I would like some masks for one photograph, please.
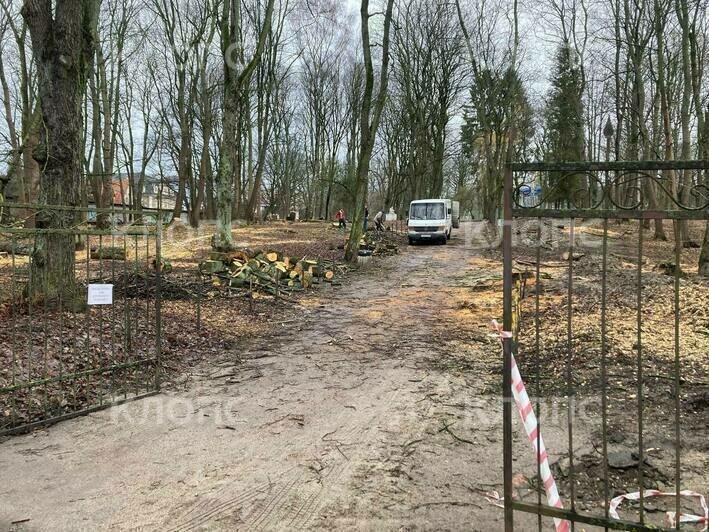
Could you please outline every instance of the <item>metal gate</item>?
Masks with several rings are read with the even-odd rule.
[[[0,331],[0,436],[21,432],[157,393],[160,388],[161,324],[161,223],[148,222],[147,213],[114,208],[98,209],[13,203],[2,203],[0,207],[0,316],[3,325]],[[50,298],[48,277],[32,264],[41,258],[34,252],[38,240],[61,234],[76,244],[71,284],[80,296],[70,305],[59,290]],[[75,224],[61,228],[46,228],[46,219],[65,215],[68,211]],[[101,218],[103,229],[97,226],[97,218]]]
[[[652,530],[681,527],[676,515],[705,513],[685,492],[698,479],[690,474],[686,456],[696,437],[707,438],[706,405],[689,408],[690,394],[707,389],[701,373],[708,357],[706,332],[708,284],[683,270],[696,269],[699,250],[686,246],[685,229],[700,243],[709,213],[709,161],[598,162],[553,164],[509,163],[504,180],[504,310],[503,363],[504,497],[505,531],[551,528],[553,517],[558,530],[573,529],[578,522],[586,529]],[[511,387],[519,385],[518,368],[525,383],[521,387],[531,400],[523,406]],[[554,481],[563,502],[550,506],[546,491]],[[670,238],[664,243],[653,238],[654,230],[664,230]],[[514,428],[517,409],[523,418],[522,427]],[[667,511],[675,512],[675,522],[666,522]],[[543,473],[550,461],[553,480]],[[615,518],[614,511],[622,499],[621,515]],[[661,489],[666,497],[653,499]]]

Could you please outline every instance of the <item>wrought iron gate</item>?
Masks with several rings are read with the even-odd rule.
[[[679,491],[686,488],[683,450],[695,413],[687,409],[687,384],[693,355],[708,357],[707,343],[682,321],[696,310],[706,320],[707,284],[683,271],[695,267],[699,251],[687,247],[684,237],[687,226],[700,241],[709,215],[709,161],[602,162],[552,164],[515,162],[507,166],[504,185],[504,330],[511,332],[503,337],[503,421],[505,530],[527,529],[548,527],[554,517],[559,529],[581,523],[607,529],[640,530],[679,529],[679,518],[671,525],[657,522],[657,504],[648,488],[657,484],[676,495],[666,500],[677,516],[690,511]],[[546,480],[541,469],[547,454],[533,451],[527,438],[514,439],[513,419],[517,418],[512,383],[514,370],[520,368],[531,403],[521,418],[534,414],[538,422],[528,436],[535,449],[544,449],[541,434],[547,437],[548,456],[562,457],[552,468],[564,503],[553,506],[543,503]],[[615,494],[638,491],[638,503],[616,520],[609,506]],[[520,496],[518,474],[530,475],[531,492]],[[650,238],[653,229],[670,233],[670,242],[662,244]],[[649,454],[659,451],[667,472],[651,464]],[[626,468],[614,469],[619,456],[630,461]],[[650,263],[649,252],[654,258],[669,254],[666,261]],[[628,448],[631,440],[634,452],[615,451]],[[660,451],[649,446],[660,440]]]
[[[13,203],[2,203],[0,207],[0,307],[0,436],[21,432],[157,393],[160,388],[161,324],[161,223],[146,223],[148,213],[119,209],[97,209]],[[72,279],[59,282],[72,282],[80,296],[70,305],[61,289],[49,296],[47,276],[33,263],[41,259],[34,254],[37,241],[50,235],[63,235],[76,243]],[[62,229],[45,228],[37,221],[71,211],[76,224]],[[112,285],[112,298],[105,297],[96,305],[87,304],[88,285]],[[102,217],[104,229],[97,227],[96,217]]]

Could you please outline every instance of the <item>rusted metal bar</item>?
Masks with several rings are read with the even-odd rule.
[[[702,170],[709,169],[709,160],[689,160],[687,161],[616,161],[568,162],[544,163],[540,162],[524,163],[513,163],[509,165],[513,172],[591,172],[614,171],[618,172],[633,171],[688,170]]]
[[[11,291],[10,316],[12,323],[12,327],[13,331],[11,343],[12,360],[11,379],[12,386],[16,385],[17,373],[17,318],[18,312],[16,306],[17,301],[16,296],[17,289],[16,280],[16,262],[15,251],[17,242],[14,236],[11,242]],[[11,402],[12,408],[12,419],[14,424],[17,417],[16,399],[13,394]]]
[[[513,509],[528,513],[539,514],[550,517],[567,520],[572,523],[582,523],[617,530],[621,530],[634,532],[667,531],[667,528],[644,524],[640,524],[622,520],[609,519],[560,508],[554,508],[546,505],[540,506],[515,500],[510,503]]]
[[[123,277],[122,281],[124,285],[123,326],[124,331],[123,338],[123,343],[122,360],[128,360],[128,354],[131,350],[130,326],[131,304],[132,298],[128,294],[128,268],[127,264],[128,260],[128,250],[127,237],[123,237],[123,252],[125,259],[123,262]],[[127,396],[127,391],[128,383],[127,374],[123,372],[122,387],[124,400]]]
[[[601,373],[602,393],[601,398],[602,420],[602,446],[603,464],[604,518],[609,519],[609,510],[610,494],[607,438],[608,428],[608,406],[607,402],[608,390],[607,358],[608,354],[607,335],[607,301],[608,235],[608,220],[606,217],[603,222],[601,290]],[[605,530],[609,529],[606,525]]]
[[[535,366],[536,394],[535,404],[538,427],[536,441],[536,449],[541,449],[541,437],[542,425],[540,401],[541,395],[541,371],[540,352],[541,348],[540,337],[541,332],[540,313],[541,278],[540,271],[541,264],[542,220],[538,217],[537,224],[536,259],[535,272]],[[537,476],[540,486],[542,483],[541,460],[540,453],[536,453]],[[537,505],[542,506],[542,489],[537,489]],[[542,515],[538,513],[538,531],[542,532]]]
[[[162,267],[160,266],[157,271],[156,276],[155,299],[155,320],[156,324],[155,331],[156,336],[155,339],[156,360],[155,373],[155,390],[160,391],[162,383],[162,290]],[[156,246],[156,260],[158,265],[162,265],[162,219],[157,220],[157,230],[155,246]]]
[[[156,298],[160,297],[160,268],[157,282],[150,273],[151,240],[161,232],[161,227],[134,226],[104,229],[78,226],[61,228],[37,228],[0,225],[0,234],[6,234],[11,243],[10,270],[5,288],[9,288],[8,325],[13,333],[9,342],[8,378],[0,390],[0,395],[10,412],[1,425],[3,433],[18,432],[100,408],[142,393],[147,388],[151,393],[159,386],[160,326],[160,304],[155,305],[155,330],[152,321],[152,283],[156,284]],[[54,234],[67,234],[85,241],[86,245],[73,261],[71,274],[56,280],[57,286],[52,286],[51,271],[36,267],[32,253],[25,262],[16,260],[18,243],[34,249],[40,238]],[[97,264],[92,263],[92,244],[101,250],[110,237],[111,246],[121,245],[125,256],[123,263],[123,302],[117,296],[111,309],[86,305],[80,310],[66,298],[67,284],[76,280],[72,293],[96,282],[110,282],[115,287],[118,275],[116,259],[110,259],[110,280],[106,279],[107,270],[106,257],[100,257]],[[94,209],[14,203],[1,206],[38,210],[87,212]],[[155,340],[155,355],[145,353],[146,342]],[[143,278],[140,268],[143,261],[148,274]],[[115,337],[123,333],[123,346]],[[143,287],[146,295],[145,301],[140,300]],[[156,265],[161,266],[159,248]],[[117,331],[123,319],[123,332]],[[104,209],[99,212],[114,212],[114,209]],[[133,315],[134,310],[144,316]]]
[[[570,508],[573,513],[576,509],[576,479],[574,463],[574,452],[573,421],[575,406],[575,396],[576,392],[573,380],[573,373],[572,369],[573,361],[573,330],[572,326],[573,310],[573,282],[575,241],[574,243],[575,232],[574,219],[572,218],[570,222],[567,292],[567,342],[566,365],[566,381],[568,450],[569,468],[568,473],[570,497]],[[571,521],[571,530],[574,531],[574,521]]]
[[[129,226],[122,229],[111,229],[105,230],[85,228],[32,228],[12,227],[2,226],[0,229],[0,234],[9,234],[30,236],[41,235],[63,235],[86,236],[109,236],[113,234],[138,235],[151,234],[155,231],[149,227],[145,228],[142,226]],[[125,230],[131,228],[134,230]]]
[[[505,532],[514,532],[514,511],[512,505],[513,498],[512,469],[513,465],[512,454],[512,370],[511,362],[514,338],[503,338],[503,366],[502,385],[503,407],[503,468]],[[504,295],[503,312],[503,327],[505,331],[511,331],[513,315],[512,302],[513,275],[512,238],[512,195],[513,179],[512,170],[509,166],[505,172],[504,180],[503,229],[503,291]]]
[[[56,383],[71,379],[75,379],[81,377],[101,374],[122,369],[127,369],[144,365],[156,362],[156,358],[150,358],[140,359],[129,362],[114,364],[109,366],[74,372],[66,375],[24,382],[0,389],[0,393],[7,393],[19,390],[28,389],[43,386],[47,384]]]
[[[67,420],[82,416],[102,410],[111,406],[117,406],[150,397],[156,395],[159,391],[153,391],[143,394],[129,397],[100,405],[96,405],[57,416],[52,418],[35,421],[24,425],[3,430],[0,430],[0,436],[5,436],[22,434],[27,433],[35,429],[43,427]]]
[[[639,230],[638,245],[637,284],[636,290],[637,302],[637,347],[636,351],[637,355],[637,380],[638,436],[638,482],[640,495],[639,504],[639,520],[642,525],[645,521],[644,496],[644,450],[643,427],[643,373],[642,350],[642,276],[644,232],[643,220],[638,220],[638,226]]]
[[[678,229],[680,220],[709,220],[709,203],[703,203],[708,189],[702,183],[693,187],[694,201],[684,204],[674,197],[671,189],[663,190],[670,196],[666,203],[671,209],[648,209],[639,191],[626,197],[624,192],[632,192],[627,182],[618,179],[636,172],[672,169],[696,170],[709,168],[709,160],[696,161],[627,163],[623,162],[601,163],[519,164],[507,166],[504,185],[504,208],[505,229],[510,228],[511,219],[547,218],[568,220],[571,227],[566,294],[566,377],[568,448],[569,469],[567,474],[568,486],[566,496],[570,498],[571,509],[552,508],[541,503],[541,493],[536,494],[535,503],[512,500],[509,479],[513,473],[510,462],[504,461],[505,501],[505,530],[512,530],[514,510],[537,515],[537,529],[541,526],[541,515],[570,521],[572,529],[576,523],[596,525],[605,529],[640,530],[666,530],[661,527],[649,525],[645,505],[645,497],[641,496],[638,523],[609,518],[609,504],[612,493],[608,463],[609,387],[608,287],[609,277],[609,220],[631,220],[638,224],[639,232],[635,278],[636,292],[636,340],[635,345],[638,445],[637,483],[641,495],[645,487],[647,467],[644,463],[645,388],[643,358],[645,351],[643,340],[643,255],[645,243],[644,223],[648,220],[674,220],[675,234],[674,307],[674,448],[674,481],[677,493],[681,490],[681,347],[680,292],[682,247]],[[603,228],[602,241],[600,328],[602,446],[603,512],[596,516],[578,512],[576,502],[574,439],[575,398],[578,392],[573,375],[575,342],[574,321],[574,240],[575,224],[577,219],[600,220]],[[516,206],[514,172],[583,172],[586,176],[596,172],[605,172],[597,181],[603,193],[594,208],[583,207],[551,208],[542,200],[533,207],[524,208]],[[537,356],[531,373],[537,379],[536,394],[540,395],[541,371],[538,366],[541,347],[540,265],[542,256],[539,247],[536,251],[537,263],[535,269],[537,284],[534,305],[534,345]],[[503,230],[503,272],[504,312],[511,314],[514,301],[512,292],[513,283],[505,276],[511,260],[511,231]],[[512,442],[511,426],[503,411],[503,449],[506,457],[511,456]],[[503,364],[503,395],[505,406],[509,406],[507,366]],[[514,351],[517,337],[503,343],[505,359]],[[677,514],[681,513],[680,497],[676,495],[674,507]],[[649,173],[645,176],[656,180],[662,189],[661,179]],[[537,397],[537,419],[542,418]],[[538,456],[536,462],[538,477],[540,466]],[[610,172],[616,172],[615,181],[611,179]],[[508,321],[504,330],[511,330]],[[673,529],[680,530],[679,521]]]
[[[559,209],[531,208],[527,209],[518,207],[513,209],[512,213],[514,217],[523,218],[530,218],[539,217],[544,218],[567,219],[571,218],[584,219],[596,219],[600,220],[606,218],[610,219],[645,220],[654,220],[658,219],[663,220],[702,220],[706,219],[708,215],[706,210],[676,210],[660,211],[624,210],[598,209]]]
[[[674,311],[674,369],[675,431],[675,440],[674,444],[675,452],[675,515],[679,517],[676,520],[676,530],[680,530],[681,501],[680,497],[681,485],[681,385],[680,341],[681,339],[680,328],[680,288],[681,266],[681,256],[682,242],[679,224],[675,223],[674,229],[675,264],[673,309]]]
[[[96,213],[109,213],[113,214],[115,211],[114,207],[99,208],[63,205],[54,205],[35,203],[4,202],[0,202],[0,206],[12,209],[24,209],[50,211],[67,211],[85,213],[95,212]],[[125,211],[120,211],[130,214],[139,214],[140,211],[134,210],[129,210]]]

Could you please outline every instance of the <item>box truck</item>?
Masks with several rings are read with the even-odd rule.
[[[410,246],[419,241],[437,241],[445,244],[451,235],[452,229],[459,227],[459,202],[448,199],[423,199],[410,202],[408,221],[408,238]]]

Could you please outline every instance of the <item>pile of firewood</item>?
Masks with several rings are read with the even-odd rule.
[[[379,231],[372,231],[374,230],[365,232],[360,242],[360,252],[377,256],[386,255],[393,255],[398,253],[398,245],[396,242],[396,237],[389,232]]]
[[[303,290],[321,282],[334,282],[335,271],[338,267],[334,261],[287,257],[276,251],[245,250],[228,253],[212,252],[208,260],[199,263],[199,268],[202,275],[211,277],[214,285],[226,285],[232,288],[246,288],[274,294]]]

